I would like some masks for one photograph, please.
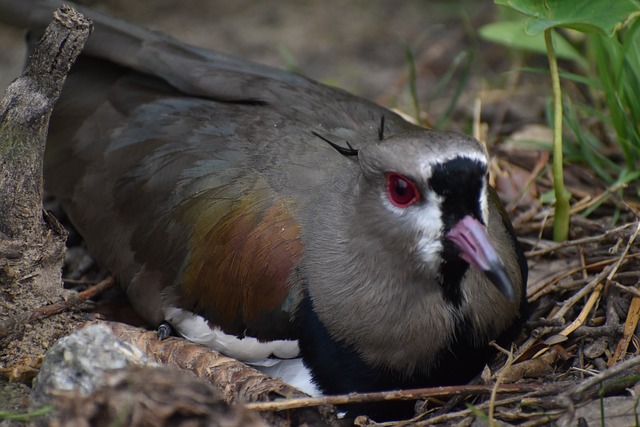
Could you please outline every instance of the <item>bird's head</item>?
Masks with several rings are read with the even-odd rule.
[[[413,264],[437,279],[443,287],[445,296],[455,300],[460,297],[460,282],[469,267],[477,269],[509,300],[514,300],[517,293],[488,229],[490,212],[487,153],[479,142],[472,138],[456,134],[421,130],[419,132],[398,134],[365,146],[357,154],[362,173],[359,191],[363,208],[361,217],[371,214],[365,220],[380,238],[379,243],[396,250],[408,265]]]
[[[330,188],[324,188],[320,195],[326,214],[314,216],[313,231],[322,230],[321,237],[305,247],[305,268],[309,268],[308,291],[319,319],[334,339],[344,341],[371,366],[379,366],[405,375],[430,372],[439,356],[461,340],[480,346],[499,336],[518,318],[527,273],[520,261],[519,248],[498,200],[488,182],[488,156],[483,146],[475,139],[457,134],[405,127],[359,147],[335,148],[354,162],[348,173],[336,174]]]

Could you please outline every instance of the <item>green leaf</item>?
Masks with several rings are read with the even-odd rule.
[[[553,189],[550,190],[540,195],[540,202],[543,204],[551,204],[555,202],[555,194],[553,190]]]
[[[610,37],[627,23],[640,15],[640,3],[636,0],[494,0],[497,4],[509,7],[530,17],[525,21],[525,32],[530,35],[537,35],[552,27],[565,27],[588,33],[594,33]]]
[[[489,24],[480,28],[479,32],[481,37],[487,40],[510,47],[535,52],[541,54],[546,55],[546,48],[544,38],[541,34],[534,36],[526,35],[521,21],[504,21]],[[587,65],[586,61],[566,39],[558,34],[553,34],[554,49],[557,56],[564,59],[572,60],[586,67]]]

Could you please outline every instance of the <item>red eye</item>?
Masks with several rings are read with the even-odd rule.
[[[408,207],[420,199],[420,194],[416,185],[409,179],[403,176],[393,172],[387,172],[385,176],[386,180],[386,184],[387,196],[393,205],[402,208]]]

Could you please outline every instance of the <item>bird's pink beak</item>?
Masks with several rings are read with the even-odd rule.
[[[486,227],[473,217],[467,215],[452,228],[447,235],[447,238],[453,242],[460,251],[459,256],[464,260],[477,269],[483,272],[486,276],[508,299],[515,300],[515,294],[513,285],[507,274],[502,262],[491,242],[487,232]]]

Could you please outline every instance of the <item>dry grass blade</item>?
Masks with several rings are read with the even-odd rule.
[[[638,325],[640,318],[640,296],[635,295],[632,299],[625,324],[623,335],[621,340],[619,341],[613,354],[607,363],[610,368],[613,365],[624,358],[634,333]]]

